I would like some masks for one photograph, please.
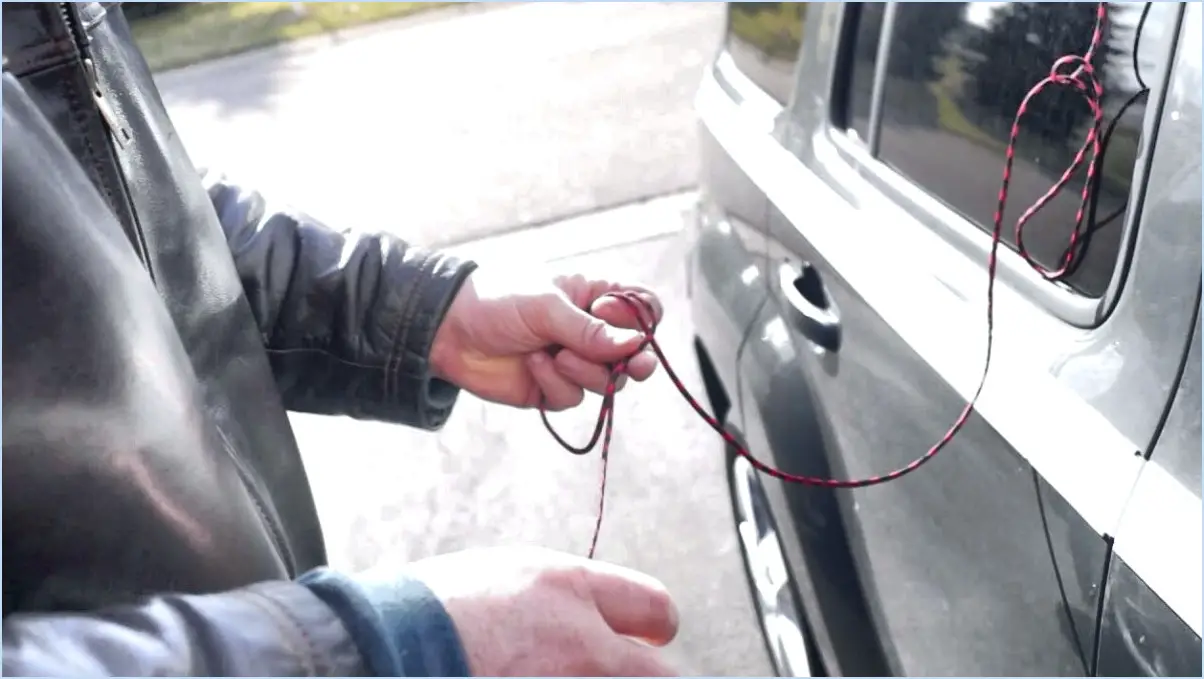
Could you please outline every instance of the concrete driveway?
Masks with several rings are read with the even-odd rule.
[[[598,271],[658,288],[666,301],[667,315],[658,337],[693,391],[702,392],[690,344],[692,332],[685,295],[683,226],[690,217],[697,168],[691,97],[722,28],[722,7],[709,4],[541,4],[444,12],[288,49],[249,55],[160,76],[160,85],[184,142],[198,163],[217,163],[335,225],[387,229],[424,244],[453,244],[482,262]],[[334,418],[292,416],[327,533],[331,559],[336,566],[363,568],[384,559],[416,558],[473,546],[530,543],[584,554],[593,528],[600,459],[572,456],[557,447],[533,412],[503,408],[464,394],[448,424],[438,434]],[[662,579],[678,599],[683,621],[682,634],[667,652],[686,675],[766,676],[770,671],[742,568],[725,482],[721,441],[704,426],[659,372],[651,381],[625,389],[618,399],[606,515],[597,557],[644,570]],[[598,398],[554,418],[564,435],[584,442],[597,414]]]
[[[589,545],[597,505],[600,461],[596,454],[580,457],[563,452],[548,435],[535,412],[513,410],[463,395],[445,429],[432,434],[391,426],[298,415],[293,417],[327,532],[332,559],[339,565],[362,567],[384,558],[416,558],[473,546],[529,543],[583,554]],[[649,382],[630,386],[618,396],[605,515],[597,558],[635,567],[661,578],[677,598],[683,621],[681,636],[669,649],[671,660],[688,676],[767,676],[770,672],[745,580],[725,483],[722,442],[692,412],[660,370]],[[684,239],[677,227],[688,218],[692,193],[585,217],[540,231],[503,236],[471,247],[503,259],[522,251],[533,265],[570,253],[548,266],[618,272],[651,285],[669,300],[666,318],[657,335],[665,351],[696,394],[703,390],[691,352],[692,326],[685,307]],[[570,441],[585,442],[593,428],[600,399],[590,397],[577,411],[553,415],[553,424]],[[607,224],[633,242],[612,244],[596,250],[588,243],[573,247],[572,233],[585,228],[605,230]],[[650,234],[634,233],[643,225]]]
[[[684,189],[696,182],[695,128],[689,103],[722,33],[723,7],[714,3],[539,3],[513,6],[456,8],[285,49],[256,53],[160,76],[164,99],[195,162],[216,164],[292,200],[303,200],[306,210],[338,224],[390,230],[429,245],[459,242]]]

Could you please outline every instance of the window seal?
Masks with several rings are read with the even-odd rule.
[[[867,144],[870,155],[877,158],[880,151],[881,130],[886,80],[889,64],[891,43],[894,33],[894,27],[898,6],[897,2],[888,2],[884,11],[881,31],[875,57],[873,81],[871,85],[871,95],[869,117],[867,125]]]
[[[868,143],[868,139],[853,138],[848,132],[852,127],[851,97],[852,93],[849,84],[852,78],[855,44],[862,13],[862,6],[866,3],[844,3],[841,12],[837,43],[834,48],[834,58],[829,59],[828,72],[827,122],[830,127],[843,130],[851,142],[861,145]]]

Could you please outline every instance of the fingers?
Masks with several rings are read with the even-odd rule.
[[[598,394],[604,394],[610,371],[607,366],[592,362],[569,350],[561,350],[556,354],[554,362],[558,371],[569,380],[585,389]],[[656,356],[649,349],[645,349],[632,358],[628,364],[627,373],[620,376],[615,391],[623,389],[629,376],[637,381],[643,381],[654,373],[657,363]]]
[[[536,352],[527,356],[526,361],[531,374],[543,396],[545,406],[548,410],[555,411],[563,410],[577,406],[582,402],[584,395],[583,388],[572,382],[557,370],[553,358],[545,352]]]
[[[638,331],[613,325],[573,305],[566,297],[561,302],[551,304],[543,318],[543,334],[551,341],[595,363],[613,362],[628,357],[638,349],[644,336]]]
[[[555,283],[575,311],[582,312],[571,319],[565,310],[561,320],[567,324],[583,325],[586,318],[600,319],[603,326],[633,330],[640,330],[657,324],[663,316],[663,308],[659,297],[648,288],[632,285],[622,285],[600,279],[593,279],[577,274],[555,278]],[[561,343],[588,358],[598,361],[616,360],[625,357],[635,350],[635,346],[629,346],[627,354],[603,356],[594,354],[587,345],[593,340],[581,337],[581,342],[566,341]],[[620,292],[630,293],[639,299],[635,302],[626,301],[607,295]],[[628,337],[622,333],[618,333],[616,337]],[[595,329],[590,332],[599,333],[603,331]]]
[[[585,389],[598,394],[604,394],[611,371],[607,366],[589,362],[570,350],[561,350],[555,357],[554,361],[556,369],[563,377]],[[616,389],[622,388],[627,380],[624,374],[619,379],[616,385]]]
[[[620,284],[600,278],[593,278],[580,274],[555,277],[554,282],[578,307],[592,310],[595,302],[603,302],[602,307],[615,307],[617,316],[607,318],[608,322],[624,327],[635,328],[640,327],[635,322],[635,316],[628,305],[618,300],[604,296],[608,293],[621,292],[635,293],[644,303],[641,307],[647,305],[654,316],[653,322],[659,322],[663,315],[663,309],[657,295],[647,287],[630,284]]]
[[[637,381],[644,381],[654,373],[659,360],[651,349],[647,348],[636,355],[632,357],[628,364],[628,374]]]
[[[664,660],[658,650],[640,641],[626,637],[615,637],[614,649],[604,655],[607,659],[607,676],[620,677],[667,677],[680,676]]]
[[[652,645],[661,646],[668,644],[677,634],[679,621],[676,607],[663,584],[651,576],[615,565],[594,561],[587,564],[586,581],[598,611],[606,623],[616,634],[641,639]]]
[[[607,364],[628,359],[625,373],[639,382],[654,374],[658,360],[650,349],[639,350],[645,339],[644,329],[650,329],[658,323],[664,311],[656,294],[643,288],[619,285],[598,280],[589,280],[581,276],[572,276],[556,281],[564,296],[550,301],[535,322],[539,333],[562,348],[555,357],[555,369],[572,384],[595,393],[605,394],[610,373]],[[620,291],[630,292],[641,301],[634,303],[602,295]],[[615,389],[621,389],[627,380],[621,378]]]
[[[609,324],[621,327],[642,330],[647,326],[653,326],[659,323],[663,316],[663,310],[657,296],[649,291],[637,288],[624,288],[633,293],[645,304],[635,303],[634,309],[631,303],[609,296],[600,297],[588,305],[591,313]]]

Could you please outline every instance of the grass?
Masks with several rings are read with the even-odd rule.
[[[764,9],[756,7],[750,11],[747,6],[732,4],[730,14],[732,33],[763,51],[766,55],[776,58],[793,58],[798,50],[805,21],[807,7],[805,3],[777,3],[777,9]]]
[[[936,66],[941,78],[927,85],[937,102],[938,125],[943,129],[947,130],[985,147],[1002,151],[1006,146],[1005,142],[990,135],[968,120],[954,99],[963,87],[964,71],[959,56],[949,55],[937,62]]]
[[[165,70],[301,38],[335,31],[382,20],[395,18],[454,3],[446,2],[303,2],[214,2],[187,4],[166,14],[131,22],[134,35],[153,71]]]

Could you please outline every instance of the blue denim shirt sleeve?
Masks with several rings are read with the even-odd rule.
[[[462,644],[453,622],[440,601],[421,581],[401,575],[391,582],[359,582],[354,578],[326,568],[318,568],[301,576],[298,581],[334,610],[342,620],[359,650],[370,673],[382,677],[469,677],[470,671]]]

